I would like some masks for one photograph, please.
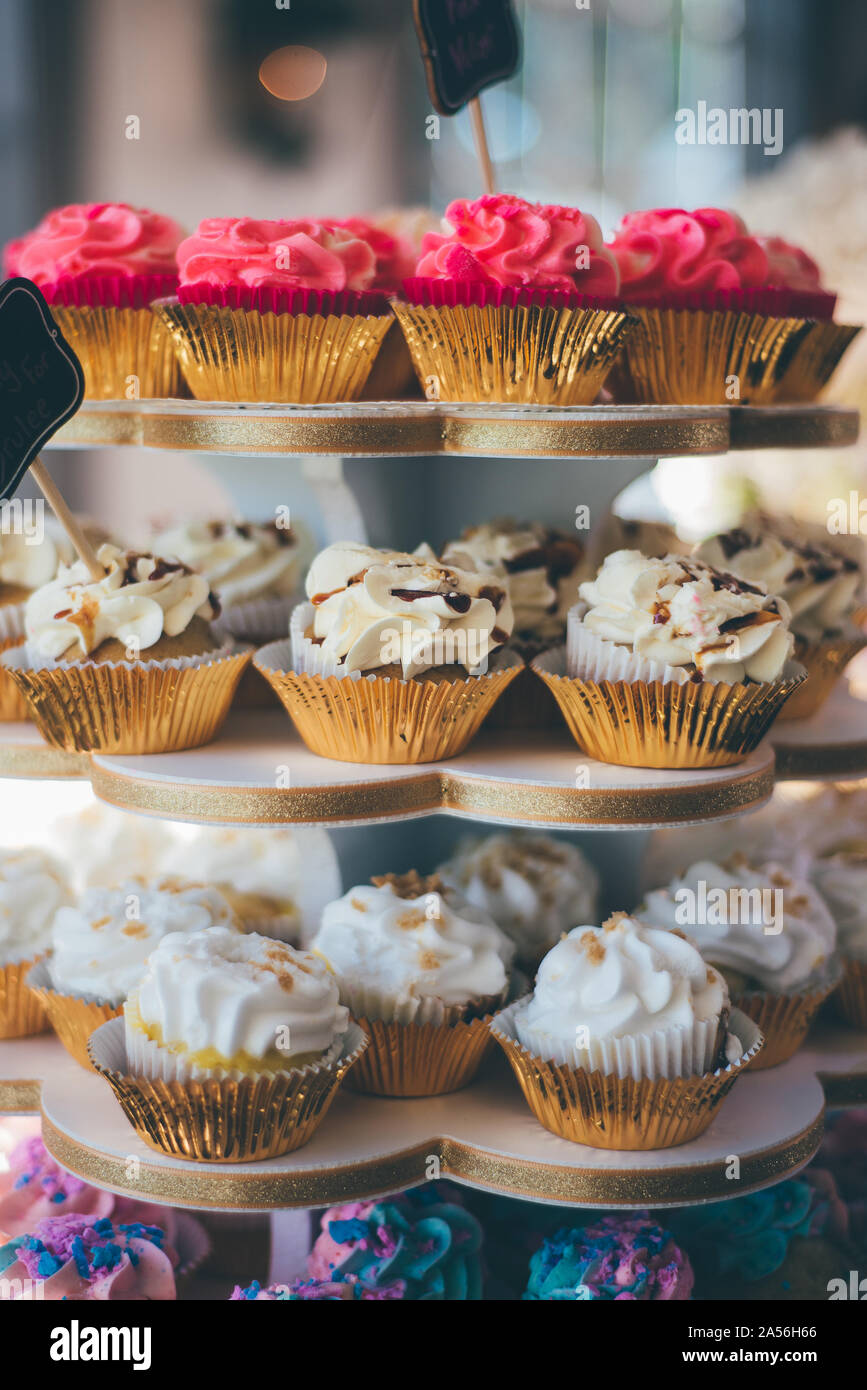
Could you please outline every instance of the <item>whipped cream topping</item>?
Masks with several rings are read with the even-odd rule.
[[[55,580],[34,591],[25,604],[25,627],[28,643],[41,654],[52,659],[94,652],[105,640],[114,639],[143,650],[152,646],[164,635],[172,637],[184,632],[195,615],[209,621],[220,612],[209,591],[208,581],[201,575],[192,573],[182,562],[129,551],[107,544],[100,547],[97,557],[107,572],[101,580],[93,580],[82,560],[61,568]]]
[[[851,618],[862,583],[862,576],[856,559],[832,547],[826,535],[824,542],[793,522],[760,514],[748,518],[735,529],[708,538],[695,551],[696,557],[713,566],[722,568],[783,598],[791,611],[791,627],[794,633],[808,640],[816,640],[839,629]]]
[[[311,954],[255,933],[242,934],[218,925],[205,930],[168,933],[152,953],[133,1000],[143,1025],[158,1032],[164,1046],[189,1053],[214,1052],[228,1060],[242,1053],[252,1058],[265,1058],[276,1049],[290,1056],[326,1052],[348,1026],[348,1011],[339,1003],[337,982],[323,961]]]
[[[694,1024],[718,1018],[729,1003],[727,987],[719,973],[708,966],[695,946],[680,936],[650,927],[623,914],[616,914],[603,927],[581,926],[574,928],[549,951],[539,967],[534,992],[522,1011],[527,1026],[571,1047],[580,1028],[585,1028],[592,1041],[640,1035],[671,1028],[691,1029]]]
[[[300,586],[300,555],[298,533],[292,528],[266,523],[212,521],[188,523],[162,531],[152,541],[154,553],[175,557],[194,570],[203,574],[217,594],[224,608],[271,596],[292,596]]]
[[[438,665],[462,665],[471,673],[486,670],[489,655],[511,636],[514,618],[506,587],[490,578],[445,564],[425,545],[412,554],[380,549],[354,543],[335,543],[316,556],[307,575],[305,590],[314,607],[313,634],[327,655],[341,662],[347,672],[372,670],[393,663],[400,664],[405,679]]]
[[[51,942],[51,927],[56,911],[71,900],[71,892],[66,873],[61,863],[51,855],[36,849],[0,849],[0,963],[29,959],[49,949]]]
[[[836,922],[840,951],[867,962],[867,838],[859,844],[844,845],[816,859],[812,866],[812,879]]]
[[[399,1007],[411,999],[434,998],[450,1006],[501,994],[507,983],[506,967],[514,947],[489,915],[454,895],[444,895],[439,886],[413,896],[402,896],[389,880],[374,885],[358,885],[324,909],[320,928],[310,947],[328,962],[340,981],[343,998],[356,989],[380,991]]]
[[[698,561],[669,555],[662,560],[645,557],[640,552],[620,550],[607,556],[595,579],[580,586],[580,596],[589,606],[582,622],[586,628],[602,638],[631,647],[636,655],[675,667],[694,667],[708,681],[772,681],[780,676],[793,648],[786,604],[757,586]]]
[[[752,866],[743,855],[734,855],[722,864],[711,860],[697,862],[663,888],[649,892],[634,916],[653,927],[684,932],[713,966],[734,971],[777,994],[797,989],[820,967],[835,948],[836,931],[834,921],[816,889],[775,862]]]
[[[131,878],[115,888],[92,887],[83,893],[77,905],[61,907],[54,919],[52,934],[53,953],[48,966],[53,986],[59,993],[91,995],[119,1004],[139,982],[150,954],[166,934],[193,931],[217,925],[236,930],[238,925],[229,904],[216,888],[165,877],[151,886],[141,878]]]
[[[538,523],[518,523],[508,520],[500,520],[467,529],[459,540],[449,542],[443,551],[443,562],[477,573],[505,580],[514,612],[514,630],[518,636],[544,641],[562,640],[569,608],[577,601],[579,572],[585,549],[575,537]]]
[[[35,542],[33,537],[28,537],[23,534],[3,532],[0,536],[0,584],[18,586],[34,589],[50,581],[56,575],[60,560],[58,549],[51,538],[45,534],[40,542]]]
[[[518,833],[513,835],[499,834],[463,841],[454,856],[435,870],[447,887],[458,892],[473,906],[490,915],[515,944],[519,960],[533,964],[566,930],[595,916],[599,883],[597,872],[577,846],[550,836]]]

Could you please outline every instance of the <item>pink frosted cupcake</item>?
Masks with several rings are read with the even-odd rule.
[[[88,398],[109,399],[179,395],[180,379],[170,338],[150,307],[157,298],[174,293],[177,286],[176,249],[184,234],[179,225],[166,216],[120,203],[72,204],[49,212],[34,230],[5,246],[4,274],[29,278],[40,287],[59,326],[83,365]]]
[[[161,305],[162,318],[172,334],[183,371],[195,398],[210,400],[321,402],[357,399],[393,319],[377,283],[384,257],[382,242],[369,240],[363,223],[345,225],[323,220],[264,220],[234,217],[206,219],[178,248],[179,285],[177,298]]]
[[[164,1246],[164,1231],[139,1224],[115,1225],[108,1217],[94,1220],[86,1215],[73,1214],[39,1221],[31,1232],[0,1245],[0,1276],[5,1296],[13,1300],[39,1298],[48,1301],[172,1301],[176,1300],[175,1269],[178,1260],[173,1249]]]
[[[618,301],[619,271],[594,218],[575,209],[534,204],[512,195],[486,195],[472,202],[457,200],[446,210],[446,232],[426,234],[414,276],[404,281],[402,300],[393,304],[427,398],[474,401],[489,400],[559,404],[585,404],[596,397],[620,347],[629,322]]]
[[[389,224],[374,216],[370,218],[356,217],[337,220],[332,225],[362,238],[372,246],[376,259],[376,271],[372,288],[390,296],[398,293],[404,280],[413,274],[420,250],[411,238],[412,227],[402,225],[399,220]],[[418,393],[413,366],[405,340],[396,322],[393,321],[376,358],[361,394],[363,400],[386,400]]]
[[[639,319],[627,341],[617,394],[660,403],[740,404],[813,398],[829,378],[844,351],[859,330],[831,322],[837,296],[823,289],[819,269],[805,252],[779,238],[752,235],[737,213],[706,207],[690,212],[680,209],[654,209],[626,214],[608,245],[619,269],[621,297]]]

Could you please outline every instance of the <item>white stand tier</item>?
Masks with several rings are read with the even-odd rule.
[[[773,784],[773,754],[765,745],[735,767],[701,771],[660,771],[603,764],[584,757],[565,728],[562,732],[522,734],[519,743],[513,731],[482,731],[463,755],[443,763],[409,766],[348,764],[316,756],[304,746],[285,713],[233,716],[218,740],[204,748],[169,755],[92,757],[91,778],[96,795],[122,809],[195,822],[341,825],[385,823],[440,812],[495,824],[629,829],[712,820],[755,808],[769,798]]]
[[[867,702],[851,693],[845,681],[841,681],[817,714],[806,719],[777,721],[768,735],[776,753],[776,775],[778,779],[799,779],[832,778],[836,780],[863,776],[867,771]]]

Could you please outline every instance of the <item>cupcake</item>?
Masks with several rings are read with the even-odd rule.
[[[683,1144],[704,1132],[733,1083],[762,1045],[758,1027],[742,1013],[731,1014],[727,987],[720,973],[707,965],[696,948],[679,934],[657,930],[618,912],[601,927],[576,927],[543,958],[532,993],[495,1016],[490,1029],[507,1055],[532,1112],[542,1125],[564,1138],[593,1147],[648,1150]]]
[[[169,333],[151,307],[155,300],[175,292],[177,285],[176,252],[184,231],[169,217],[122,203],[71,204],[49,212],[34,230],[7,245],[4,255],[4,274],[29,278],[40,287],[63,334],[81,362],[84,371],[86,396],[94,400],[179,395],[181,382]]]
[[[24,1036],[41,1032],[48,1025],[42,1003],[25,982],[29,971],[50,950],[52,921],[58,909],[71,901],[71,892],[65,870],[56,858],[37,849],[0,849],[0,1039]]]
[[[836,841],[829,836],[825,846],[811,864],[811,877],[836,923],[838,947],[843,965],[843,977],[834,1001],[843,1017],[856,1027],[867,1028],[867,837],[847,840],[839,832]]]
[[[377,248],[357,232],[325,220],[264,220],[232,217],[205,219],[178,248],[179,287],[177,299],[164,301],[158,310],[173,339],[180,364],[194,397],[204,400],[300,402],[352,401],[358,398],[393,319],[385,296],[374,288],[377,274]]]
[[[790,625],[795,638],[794,658],[806,668],[808,680],[787,703],[782,718],[798,718],[811,715],[821,707],[850,660],[867,644],[867,635],[856,625],[855,615],[861,605],[863,576],[856,558],[834,545],[824,529],[800,527],[792,520],[759,514],[746,518],[737,528],[704,541],[696,550],[697,557],[712,566],[726,570],[784,600],[790,612]]]
[[[307,1141],[322,1120],[345,1073],[367,1045],[361,1030],[349,1022],[347,1010],[339,1003],[337,982],[322,960],[273,939],[216,925],[204,930],[168,933],[150,953],[146,970],[124,1005],[124,1017],[107,1022],[90,1038],[89,1055],[97,1071],[104,1075],[134,1127],[148,1145],[172,1156],[214,1161],[258,1161],[291,1151]]]
[[[81,810],[61,815],[50,822],[49,833],[78,891],[91,887],[115,887],[119,878],[126,876],[153,880],[168,872],[169,859],[174,849],[178,828],[175,823],[120,810],[106,803],[93,800]],[[172,868],[171,872],[183,877],[201,879],[183,869]]]
[[[392,303],[405,336],[423,391],[431,399],[570,405],[591,403],[601,388],[625,339],[630,320],[618,301],[619,276],[616,261],[604,245],[596,219],[575,209],[531,203],[513,195],[495,195],[453,202],[446,211],[445,233],[428,232],[413,276],[404,281],[402,296]]]
[[[793,646],[786,603],[755,586],[696,560],[669,555],[660,561],[623,549],[607,555],[595,579],[580,586],[582,604],[570,610],[566,648],[535,659],[533,668],[552,690],[575,739],[586,753],[604,762],[649,767],[681,768],[722,766],[739,762],[759,744],[786,699],[804,678],[804,670],[790,659]]]
[[[256,652],[255,665],[277,692],[309,749],[322,756],[364,763],[419,763],[451,757],[464,749],[499,696],[521,668],[520,659],[500,650],[512,634],[513,612],[506,588],[484,576],[444,564],[426,545],[411,554],[340,541],[319,552],[304,583],[309,600],[292,611],[289,642],[273,643]]]
[[[626,1300],[631,1301],[686,1301],[691,1299],[694,1277],[688,1254],[678,1247],[670,1233],[652,1221],[646,1212],[635,1215],[611,1215],[580,1228],[562,1228],[544,1242],[531,1258],[529,1279],[523,1298],[530,1301]]]
[[[25,643],[6,652],[1,659],[27,700],[31,714],[48,743],[69,751],[120,753],[162,752],[198,746],[212,739],[226,716],[235,689],[251,653],[222,646],[209,625],[220,613],[206,579],[180,562],[102,545],[97,554],[105,576],[93,580],[83,562],[62,566],[56,579],[33,592],[25,606]]]
[[[246,1287],[236,1285],[228,1301],[380,1301],[404,1297],[399,1283],[380,1289],[367,1287],[358,1279],[347,1276],[341,1280],[297,1278],[289,1284],[278,1284],[263,1286],[256,1281]]]
[[[753,1068],[772,1066],[787,1060],[799,1049],[822,1002],[839,983],[840,969],[835,953],[836,924],[815,888],[776,863],[752,864],[744,855],[736,854],[724,862],[698,861],[671,881],[667,887],[649,892],[634,914],[637,919],[656,928],[683,931],[707,961],[725,976],[733,1005],[755,1021],[766,1040]]]
[[[809,1168],[802,1176],[744,1196],[672,1213],[672,1223],[680,1240],[688,1245],[696,1273],[696,1297],[703,1300],[749,1301],[800,1300],[828,1300],[833,1280],[848,1280],[852,1257],[846,1208],[829,1174]]]
[[[285,636],[293,600],[300,593],[306,537],[295,527],[283,526],[277,522],[211,521],[186,523],[163,531],[153,539],[154,553],[175,556],[207,579],[220,604],[220,626],[235,639],[260,644]]]
[[[94,887],[85,891],[76,905],[62,906],[55,915],[51,932],[51,955],[33,967],[27,979],[64,1046],[82,1066],[89,1067],[87,1045],[90,1034],[102,1023],[121,1014],[123,1003],[143,974],[149,955],[166,934],[220,925],[237,929],[237,922],[229,905],[217,889],[166,877],[149,886],[143,879],[131,878],[113,888]]]
[[[356,1202],[326,1210],[321,1219],[321,1231],[308,1258],[308,1271],[316,1281],[357,1280],[361,1288],[384,1297],[431,1301],[479,1301],[481,1297],[480,1251],[483,1232],[477,1220],[463,1206],[446,1202],[417,1205],[406,1195],[395,1195],[378,1202]]]
[[[172,1300],[176,1299],[175,1270],[178,1255],[165,1245],[163,1229],[136,1224],[115,1225],[108,1217],[94,1220],[88,1215],[71,1214],[39,1221],[31,1231],[0,1246],[0,1277],[5,1295],[13,1300],[38,1298],[53,1301],[115,1301]]]
[[[617,392],[628,399],[673,404],[740,404],[813,399],[829,379],[845,349],[860,330],[831,322],[836,297],[822,288],[817,267],[804,254],[775,238],[751,236],[740,216],[721,209],[705,208],[690,212],[676,208],[627,213],[607,246],[619,270],[621,297],[637,321],[627,337],[622,362],[618,365]]]
[[[514,943],[517,965],[533,974],[544,954],[574,925],[595,918],[600,878],[581,850],[567,840],[524,832],[509,834],[494,834],[481,838],[470,838],[460,842],[454,855],[435,869],[447,889],[460,893],[470,904],[488,914]]]
[[[371,1044],[349,1078],[350,1087],[382,1095],[412,1096],[441,1094],[461,1088],[475,1076],[490,1040],[486,1021],[507,995],[513,946],[488,915],[452,894],[444,894],[444,886],[436,876],[425,879],[414,873],[383,876],[353,888],[323,910],[321,926],[310,947],[334,972],[342,1001],[368,1034]]]

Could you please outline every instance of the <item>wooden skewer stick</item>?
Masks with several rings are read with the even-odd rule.
[[[495,190],[494,172],[488,145],[482,110],[479,97],[474,97],[468,104],[477,156],[480,164],[485,194],[494,194]]]
[[[39,457],[30,464],[30,472],[66,533],[80,558],[88,569],[91,578],[95,581],[103,580],[106,570],[99,562],[85,534],[56,485]]]

